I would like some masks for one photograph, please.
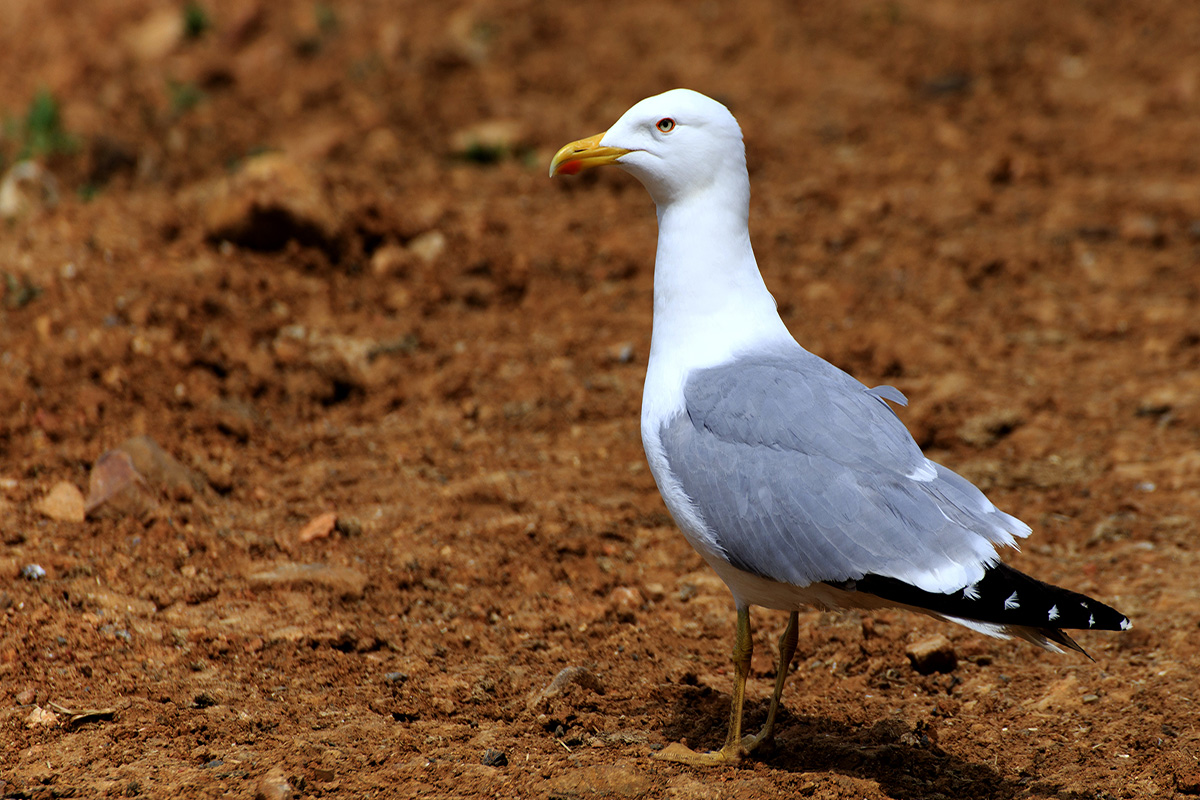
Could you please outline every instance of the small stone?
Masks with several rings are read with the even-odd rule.
[[[53,727],[59,725],[59,719],[57,715],[37,705],[25,719],[25,726],[31,729],[41,727]]]
[[[41,565],[34,563],[23,566],[20,573],[22,578],[32,581],[40,580],[46,576],[46,571]]]
[[[402,672],[389,672],[384,675],[385,680],[389,683],[396,684],[403,684],[409,679],[409,675]]]
[[[407,244],[408,251],[425,263],[430,263],[436,260],[446,248],[446,237],[440,231],[434,230],[418,235]]]
[[[16,694],[15,699],[16,703],[23,706],[33,704],[36,699],[36,689],[33,687],[27,687]]]
[[[1091,704],[1095,703],[1099,701],[1099,696],[1095,694],[1084,694],[1081,699],[1084,704]]]
[[[630,587],[621,586],[613,589],[608,596],[607,603],[609,611],[614,615],[618,622],[627,623],[632,623],[636,621],[636,611],[642,606],[642,596],[637,590]]]
[[[333,769],[325,767],[315,767],[312,773],[314,780],[322,782],[332,782],[336,777],[335,772]]]
[[[289,562],[277,563],[270,569],[252,573],[247,576],[250,583],[258,588],[267,588],[272,586],[305,585],[313,585],[320,586],[335,592],[341,597],[354,598],[361,597],[368,583],[367,576],[351,568],[345,567],[333,567],[323,564],[304,564]]]
[[[486,766],[493,767],[503,767],[508,765],[508,760],[505,753],[492,749],[486,750],[481,759],[481,763]]]
[[[379,277],[388,277],[402,274],[413,261],[409,250],[397,244],[389,243],[381,246],[373,253],[370,261],[372,273]]]
[[[527,703],[527,708],[532,711],[545,706],[548,701],[561,695],[572,685],[576,685],[599,694],[604,694],[604,689],[597,676],[585,667],[566,667],[559,672],[548,686],[531,696]]]
[[[915,670],[922,674],[927,675],[935,672],[948,673],[953,671],[957,665],[957,656],[953,646],[949,639],[941,634],[910,645],[906,650],[906,654]]]
[[[35,509],[45,516],[56,520],[68,522],[83,522],[85,517],[85,501],[81,491],[72,483],[65,481],[61,481],[53,486],[48,494],[35,505]]]
[[[150,14],[142,21],[126,32],[124,37],[125,44],[137,59],[144,62],[154,62],[166,57],[180,45],[184,37],[184,16],[176,6],[170,5]]]
[[[94,464],[89,475],[88,496],[85,505],[85,514],[92,515],[103,506],[107,515],[119,517],[132,516],[144,519],[151,519],[158,504],[146,480],[135,467],[129,454],[121,450],[106,451]]]
[[[57,205],[59,197],[57,181],[51,173],[40,165],[32,161],[23,161],[14,165],[0,180],[0,219],[11,220],[38,209],[52,209]]]
[[[260,778],[256,787],[254,796],[255,800],[290,800],[294,795],[293,789],[281,767],[275,765]]]
[[[307,543],[318,539],[327,537],[334,530],[337,523],[337,515],[332,512],[327,512],[311,519],[297,535],[297,543]]]

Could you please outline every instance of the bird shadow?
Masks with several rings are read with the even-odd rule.
[[[1056,800],[1080,800],[1091,796],[1068,790],[1052,782],[1028,778],[1009,779],[987,764],[975,763],[942,750],[932,738],[924,723],[910,725],[895,719],[881,720],[866,726],[858,726],[823,717],[796,716],[781,707],[776,720],[775,741],[757,750],[750,760],[780,770],[796,773],[832,772],[873,782],[887,795],[898,800],[940,800],[969,797],[973,800],[1008,800],[1017,796],[1052,798]],[[724,743],[730,698],[705,687],[689,687],[675,699],[663,732],[668,741],[686,739],[690,747],[700,750],[716,750]],[[767,702],[747,702],[744,731],[756,734],[766,717]]]

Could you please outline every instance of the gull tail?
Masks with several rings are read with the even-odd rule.
[[[1125,631],[1132,626],[1127,617],[1104,603],[1078,593],[1037,580],[998,561],[989,566],[979,582],[946,594],[925,591],[898,579],[875,575],[868,575],[839,587],[867,593],[893,603],[952,621],[986,634],[999,637],[1016,636],[1046,649],[1060,652],[1067,649],[1088,655],[1063,629]]]

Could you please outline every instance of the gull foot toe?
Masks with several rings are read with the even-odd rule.
[[[744,757],[745,751],[742,746],[731,747],[727,746],[718,751],[708,752],[697,752],[679,743],[672,743],[660,751],[652,755],[653,759],[663,761],[703,767],[736,764]]]

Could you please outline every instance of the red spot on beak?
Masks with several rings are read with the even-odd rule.
[[[561,174],[572,175],[578,174],[581,170],[581,166],[580,162],[566,162],[558,168],[557,172]]]

